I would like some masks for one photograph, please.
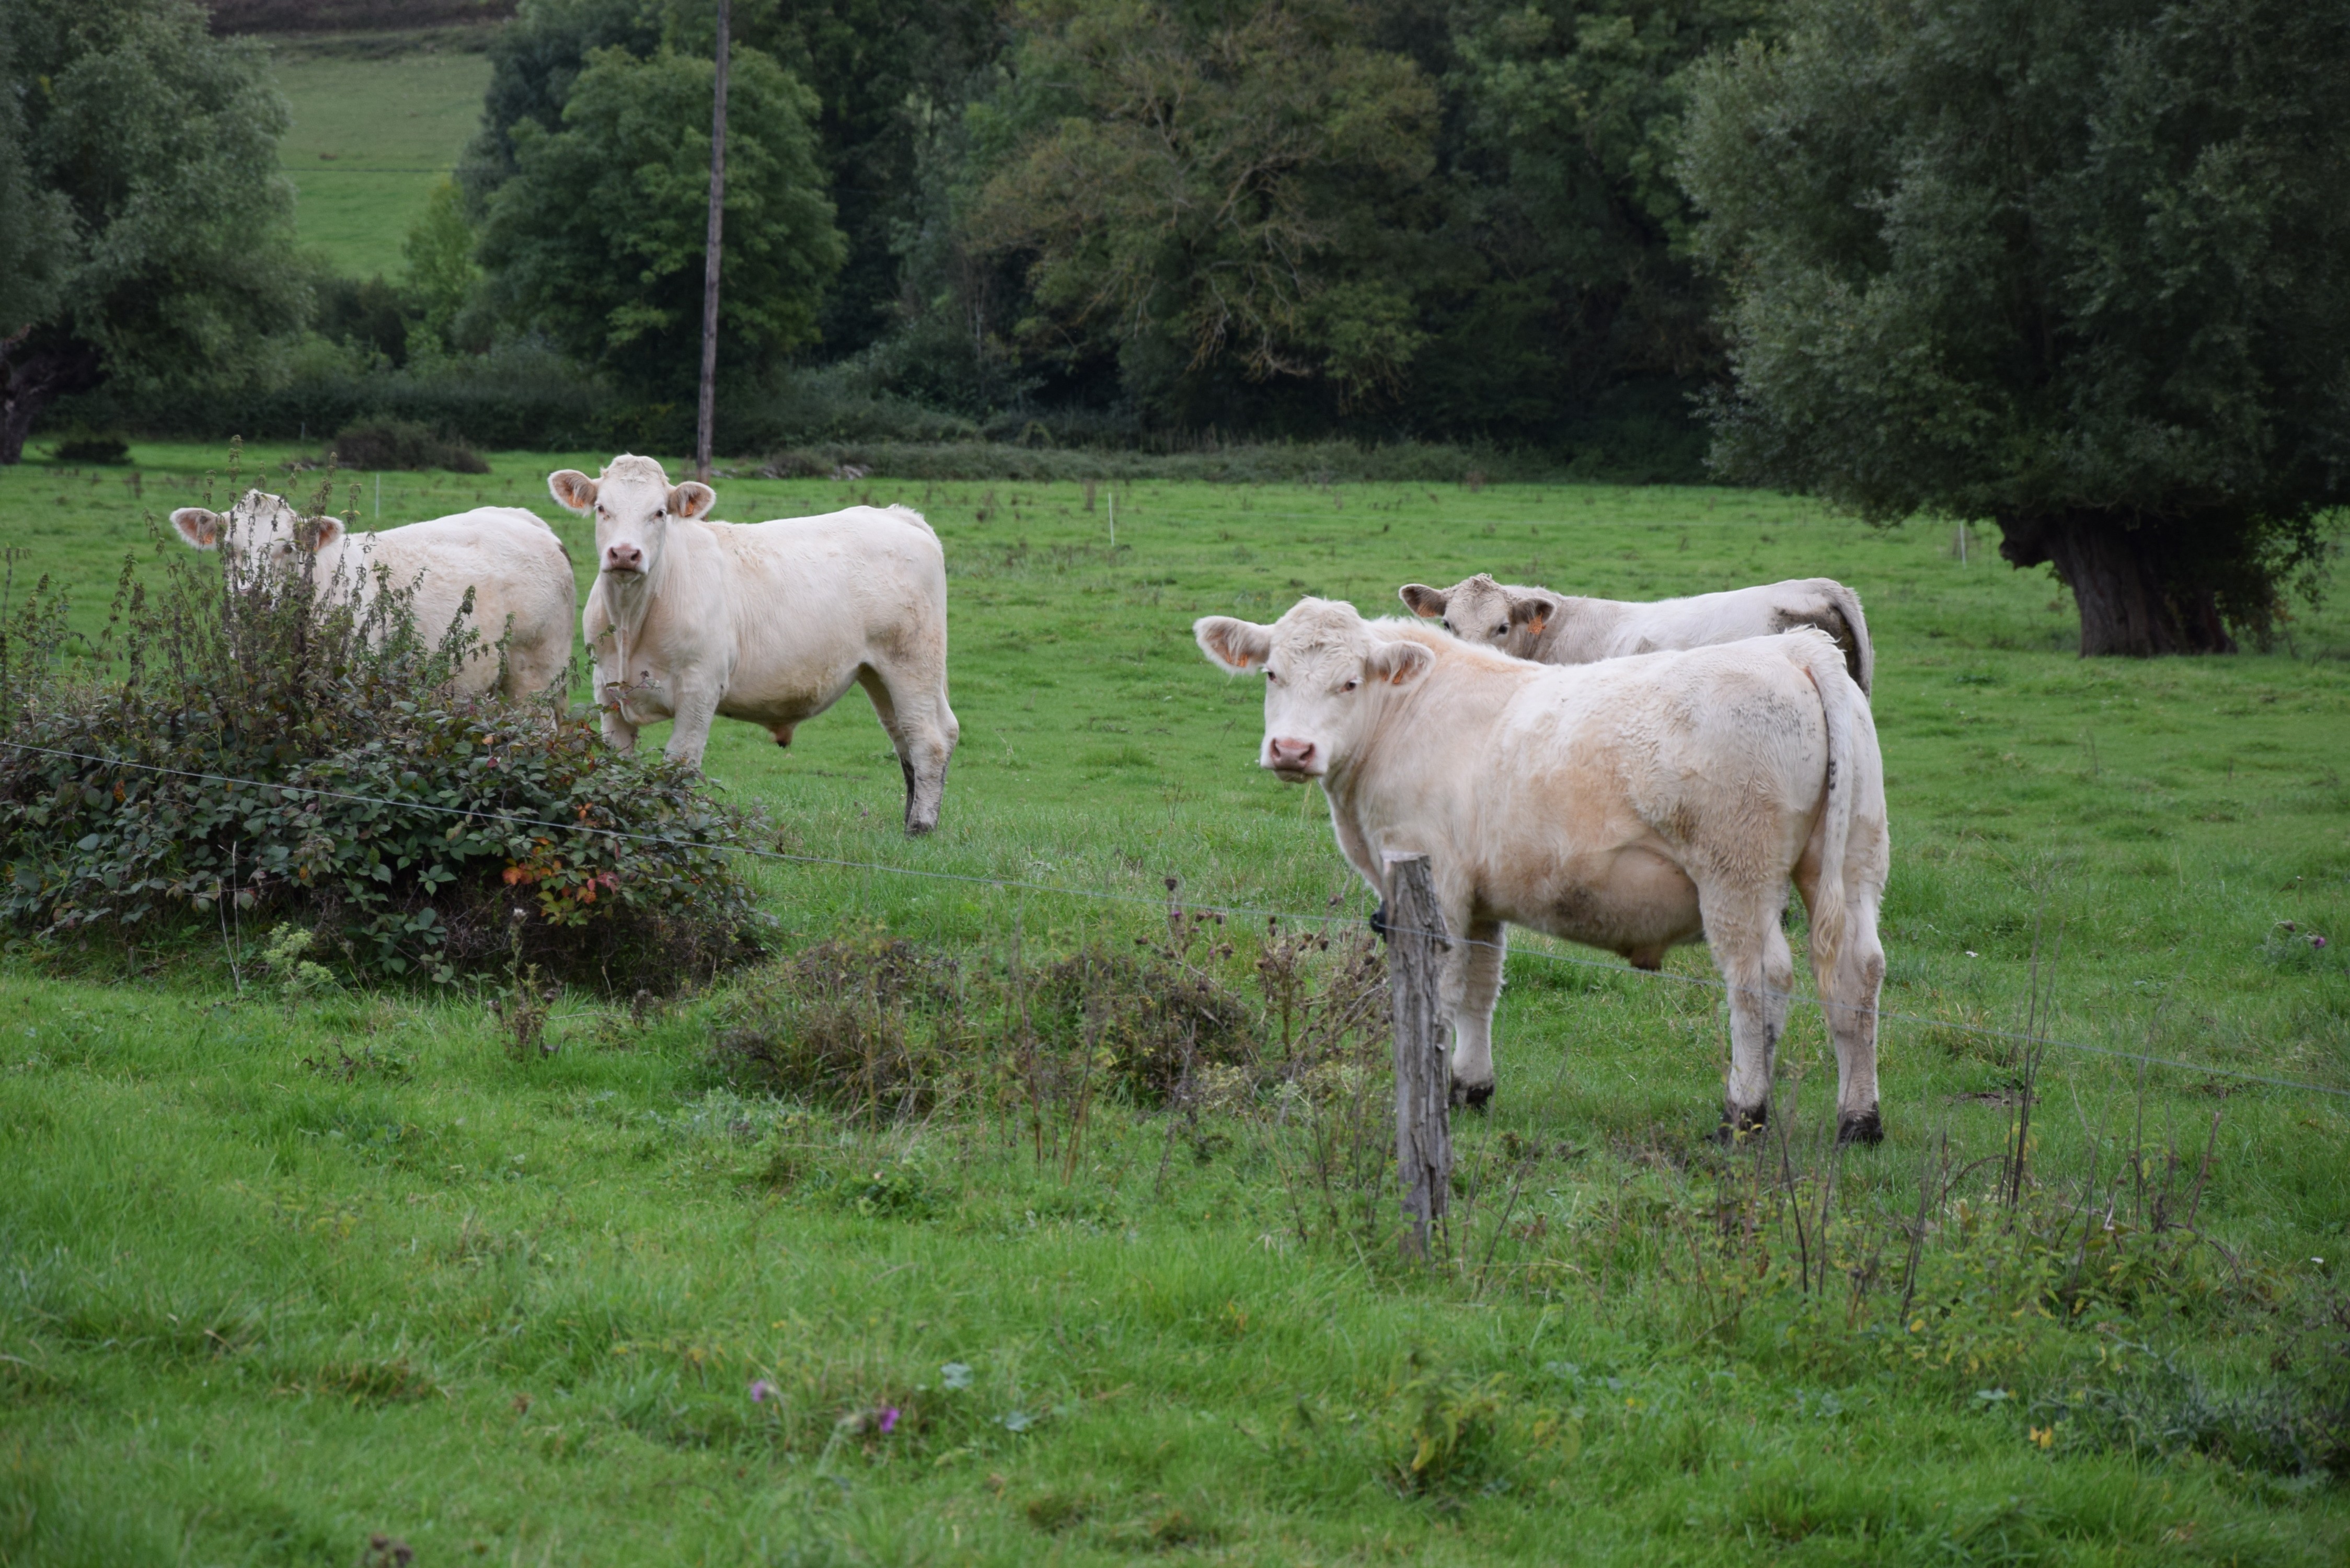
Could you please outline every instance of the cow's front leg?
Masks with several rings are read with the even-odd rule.
[[[720,694],[715,689],[696,688],[678,691],[673,699],[673,731],[664,753],[670,759],[699,770],[717,710]]]
[[[1454,1044],[1451,1060],[1451,1094],[1454,1103],[1482,1109],[1490,1102],[1496,1082],[1492,1058],[1492,1021],[1503,980],[1506,953],[1506,928],[1502,922],[1471,919],[1463,922],[1445,968],[1443,1002],[1453,1022]]]

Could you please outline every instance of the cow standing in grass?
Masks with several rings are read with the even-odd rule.
[[[1831,636],[1843,654],[1847,672],[1866,696],[1873,691],[1874,655],[1865,618],[1854,590],[1831,578],[1808,578],[1654,602],[1627,602],[1563,595],[1540,587],[1500,584],[1481,573],[1446,590],[1408,584],[1398,594],[1416,616],[1440,621],[1445,630],[1520,658],[1548,664],[1579,664],[1633,655],[1714,645],[1814,627]]]
[[[1367,622],[1349,605],[1306,597],[1271,627],[1215,616],[1194,624],[1208,658],[1230,672],[1262,671],[1267,694],[1260,764],[1290,781],[1320,780],[1340,846],[1353,866],[1382,893],[1387,852],[1426,854],[1452,944],[1445,961],[1441,1002],[1452,1018],[1455,1096],[1481,1105],[1492,1092],[1492,1017],[1501,987],[1508,922],[1616,952],[1649,970],[1674,946],[1704,940],[1729,990],[1732,1049],[1723,1115],[1727,1133],[1762,1126],[1794,974],[1781,919],[1791,879],[1811,910],[1811,961],[1839,1062],[1839,1137],[1875,1143],[1881,1136],[1876,1075],[1876,1012],[1885,961],[1876,926],[1890,859],[1881,763],[1869,709],[1831,639],[1814,628],[1717,647],[1567,667],[1534,665],[1406,621]]]
[[[316,579],[325,591],[367,605],[383,584],[413,591],[410,603],[417,632],[430,640],[457,622],[469,590],[474,599],[467,628],[483,633],[452,683],[460,692],[484,691],[499,683],[503,641],[504,692],[514,698],[547,691],[565,679],[577,606],[576,578],[560,542],[544,520],[523,508],[491,506],[373,533],[349,533],[335,516],[303,516],[285,498],[254,489],[225,515],[202,507],[181,507],[170,514],[174,530],[193,548],[220,551],[237,580],[293,570],[305,552],[314,556]]]
[[[959,727],[947,698],[947,593],[942,547],[925,520],[906,507],[857,507],[820,516],[740,525],[710,520],[715,492],[695,481],[672,485],[658,461],[622,454],[594,479],[568,469],[550,475],[549,489],[562,505],[595,517],[598,573],[583,614],[608,741],[629,751],[641,725],[674,720],[666,755],[699,767],[715,717],[740,718],[766,727],[778,745],[789,745],[796,725],[832,706],[852,684],[864,688],[902,764],[909,836],[934,829]]]

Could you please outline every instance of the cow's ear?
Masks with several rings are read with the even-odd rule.
[[[1423,585],[1409,584],[1399,589],[1399,597],[1414,614],[1424,618],[1438,618],[1443,615],[1449,599],[1449,594]]]
[[[548,484],[550,493],[557,503],[574,513],[586,513],[595,505],[598,483],[577,471],[565,470],[549,474]]]
[[[1434,663],[1434,654],[1419,642],[1400,639],[1378,645],[1366,659],[1366,669],[1371,676],[1395,685],[1404,685],[1424,674]]]
[[[330,515],[320,515],[298,519],[294,529],[294,539],[302,549],[314,554],[320,552],[343,535],[345,529],[341,520]]]
[[[1545,596],[1527,595],[1513,599],[1510,617],[1512,625],[1523,628],[1533,636],[1539,637],[1556,612],[1556,603]]]
[[[688,519],[706,517],[715,502],[714,491],[709,486],[697,482],[689,481],[673,487],[669,493],[668,507],[672,515]]]
[[[218,545],[227,528],[227,519],[218,513],[202,507],[189,506],[174,510],[170,515],[171,524],[188,545],[198,549],[212,549]]]
[[[1209,659],[1230,673],[1242,673],[1264,664],[1270,657],[1271,628],[1229,617],[1214,616],[1199,618],[1194,625],[1195,639]]]

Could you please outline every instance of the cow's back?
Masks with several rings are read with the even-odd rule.
[[[946,652],[946,579],[942,547],[929,524],[909,508],[860,506],[828,514],[747,524],[707,524],[727,570],[723,613],[730,618],[734,660],[723,711],[747,718],[788,713],[821,691],[832,692],[858,668],[883,664],[935,670],[942,680]],[[694,589],[700,602],[714,602],[707,583]]]
[[[1822,630],[1838,644],[1849,672],[1866,694],[1873,681],[1873,654],[1856,594],[1834,578],[1792,580],[1655,602],[1569,601],[1573,603],[1610,606],[1611,611],[1603,635],[1583,639],[1577,659],[1612,659],[1674,649],[1687,649],[1782,634],[1805,626]]]
[[[577,589],[571,565],[559,539],[543,519],[522,508],[487,506],[371,534],[347,536],[344,572],[363,571],[362,587],[371,584],[379,568],[395,589],[415,585],[411,606],[420,634],[439,637],[460,614],[468,588],[474,594],[473,624],[488,645],[506,637],[513,671],[508,687],[517,692],[536,689],[554,678],[568,661]],[[495,677],[494,655],[478,659],[458,683],[464,689],[484,689]]]

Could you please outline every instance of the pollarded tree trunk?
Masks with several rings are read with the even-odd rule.
[[[91,389],[104,378],[97,348],[74,338],[31,338],[23,335],[0,342],[0,467],[19,462],[24,444],[41,411],[57,397]]]
[[[2020,568],[2048,563],[2074,595],[2080,613],[2082,657],[2233,652],[2237,649],[2219,609],[2216,587],[2175,549],[2167,530],[2118,513],[2078,512],[2046,518],[2002,519],[2002,556]]]

